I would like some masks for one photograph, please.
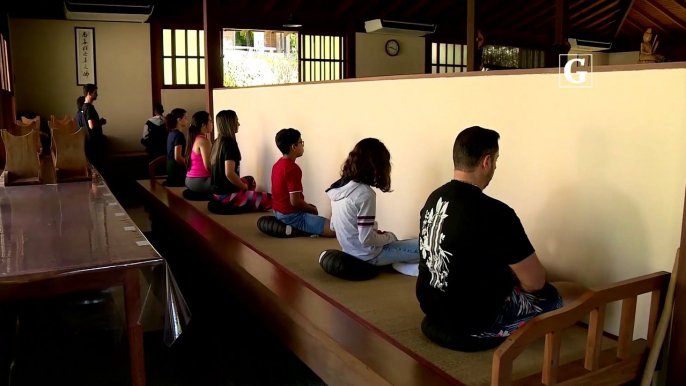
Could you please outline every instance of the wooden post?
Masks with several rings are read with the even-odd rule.
[[[151,54],[152,101],[153,105],[160,104],[162,103],[161,92],[163,81],[163,74],[162,31],[161,25],[156,21],[151,21],[150,26]],[[150,110],[152,115],[152,107],[151,105]]]
[[[345,59],[344,78],[347,79],[356,77],[356,32],[354,24],[350,24],[347,28],[345,38],[345,53],[344,51]]]
[[[557,67],[559,64],[559,55],[569,53],[569,48],[567,42],[569,31],[569,0],[556,0],[555,7],[555,34],[552,49],[547,51],[545,67]]]
[[[683,358],[686,357],[686,270],[682,267],[678,271],[678,276],[676,279],[676,286],[672,321],[667,370],[667,385],[682,385],[686,384],[686,366],[683,365]],[[682,220],[682,225],[680,247],[682,257],[686,252],[686,197],[685,197]],[[686,260],[681,259],[682,262]]]
[[[222,28],[220,23],[221,7],[219,0],[203,0],[203,20],[205,39],[205,91],[206,109],[214,119],[215,115],[213,105],[213,89],[223,87],[223,66],[222,43]]]
[[[476,20],[476,0],[467,0],[467,50],[468,48],[467,57],[467,71],[479,71],[480,58],[477,58],[478,50],[476,41],[478,32]]]

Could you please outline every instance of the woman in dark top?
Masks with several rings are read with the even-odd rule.
[[[266,211],[270,210],[272,206],[272,199],[269,193],[255,191],[256,185],[253,177],[248,176],[240,178],[240,168],[241,154],[236,139],[236,134],[240,125],[236,113],[231,110],[223,110],[217,114],[216,120],[217,138],[211,152],[211,177],[214,190],[213,198],[208,205],[208,211],[219,214],[234,214],[251,212]]]
[[[184,157],[186,145],[186,140],[181,130],[187,127],[188,123],[187,113],[184,109],[176,108],[165,117],[167,129],[169,133],[167,140],[167,175],[166,186],[177,186],[181,187],[185,186],[186,170],[186,165]]]

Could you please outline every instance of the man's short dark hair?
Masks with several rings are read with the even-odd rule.
[[[473,172],[477,167],[480,161],[487,155],[494,156],[499,149],[498,141],[500,137],[496,131],[477,126],[473,126],[463,130],[456,138],[453,149],[453,158],[455,170],[459,170],[465,172]]]
[[[280,130],[276,135],[275,140],[278,149],[285,155],[289,154],[291,149],[293,145],[297,145],[301,138],[301,134],[297,129],[289,128]]]
[[[164,112],[164,110],[163,105],[158,103],[154,105],[154,111],[160,114],[163,114]]]
[[[98,88],[95,84],[87,84],[83,86],[83,92],[84,96],[86,96],[90,93],[94,93]]]

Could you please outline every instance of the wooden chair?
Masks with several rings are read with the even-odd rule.
[[[72,134],[77,133],[79,129],[75,120],[70,119],[61,121],[57,120],[51,120],[49,124],[50,129],[52,134],[51,145],[51,155],[53,158],[53,163],[55,158],[55,139],[54,141],[55,134],[55,130],[64,132],[68,134]],[[65,117],[69,119],[69,116]]]
[[[51,129],[57,125],[62,125],[66,124],[70,121],[72,120],[69,115],[67,115],[61,120],[55,119],[57,118],[53,115],[50,116],[49,126]]]
[[[648,351],[655,334],[670,276],[666,271],[652,274],[616,283],[589,291],[573,303],[558,310],[538,316],[527,323],[509,337],[496,351],[493,358],[491,386],[526,385],[595,385],[614,386],[627,384],[640,378]],[[590,315],[585,358],[579,361],[559,366],[562,331]],[[512,382],[513,362],[527,346],[545,336],[543,371],[539,374]],[[622,305],[617,349],[601,350],[604,328],[606,305],[621,300]],[[647,337],[647,341],[633,339],[637,297],[645,293],[651,293],[651,301]]]
[[[149,177],[150,181],[154,181],[157,179],[156,170],[159,166],[165,163],[166,163],[167,157],[168,156],[160,156],[153,160],[149,165]],[[161,177],[166,178],[166,176],[158,176]]]
[[[35,121],[38,125],[39,128],[40,126],[40,116],[36,116],[36,118],[30,119],[27,118],[23,116],[22,115],[21,120],[17,120],[17,125],[29,125],[34,123]]]
[[[89,164],[85,152],[85,146],[86,129],[82,128],[76,132],[72,133],[64,129],[51,129],[54,149],[51,153],[53,160],[57,182],[78,181],[91,179]]]
[[[39,117],[28,123],[19,121],[14,125],[10,129],[10,133],[16,136],[23,136],[27,135],[34,130],[37,133],[36,138],[36,148],[38,153],[42,153],[42,146],[40,140],[40,134],[41,136],[40,127],[40,119]]]
[[[21,136],[16,136],[6,130],[2,130],[1,133],[5,148],[6,154],[6,164],[2,177],[6,186],[16,185],[37,184],[41,184],[42,182],[40,159],[39,153],[36,148],[36,142],[39,141],[39,133],[35,130],[31,130],[28,134]]]

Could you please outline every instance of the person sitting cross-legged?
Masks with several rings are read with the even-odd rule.
[[[335,232],[331,230],[330,220],[324,217],[319,216],[317,208],[313,205],[307,203],[304,198],[302,182],[302,171],[295,160],[304,155],[304,142],[299,131],[292,128],[279,130],[275,138],[276,145],[283,155],[273,166],[271,175],[272,187],[272,209],[276,218],[287,225],[306,233],[328,237],[335,237]]]
[[[584,293],[586,289],[575,283],[563,282],[547,283],[546,273],[515,211],[503,202],[488,196],[483,192],[493,178],[499,154],[499,134],[492,130],[475,126],[463,130],[457,137],[453,147],[454,179],[437,189],[430,195],[421,211],[420,260],[416,294],[422,310],[435,325],[449,326],[449,330],[468,337],[486,339],[507,337],[535,316],[558,309]]]

